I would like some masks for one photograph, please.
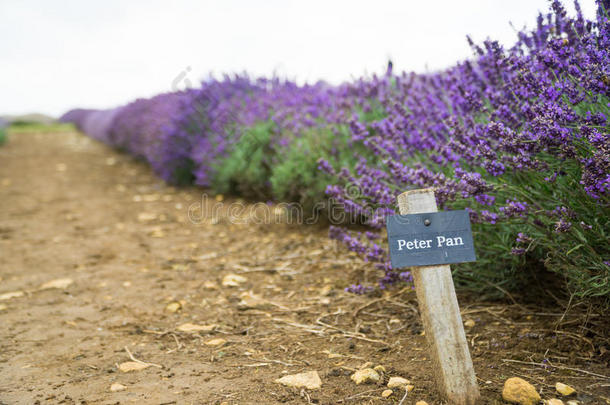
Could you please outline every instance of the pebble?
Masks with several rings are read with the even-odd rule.
[[[571,395],[577,391],[572,387],[566,384],[559,382],[557,382],[555,386],[557,392],[563,396],[567,396]]]
[[[388,382],[387,386],[389,387],[387,388],[403,388],[409,385],[410,381],[402,377],[391,377]]]
[[[14,292],[9,292],[1,294],[0,295],[0,301],[3,300],[8,300],[14,298],[21,297],[25,294],[24,293],[23,291],[12,291]]]
[[[513,377],[506,380],[502,393],[503,399],[508,402],[523,405],[534,405],[540,402],[541,398],[535,388],[528,382],[518,377]]]
[[[469,319],[465,321],[464,324],[465,327],[471,328],[475,326],[475,321],[471,319]]]
[[[311,389],[320,389],[322,382],[317,371],[313,370],[315,371],[311,371],[292,375],[287,375],[275,380],[274,382],[280,384],[291,387]]]
[[[162,238],[166,235],[160,227],[156,227],[150,232],[150,236],[156,238]]]
[[[265,300],[261,297],[251,292],[245,292],[240,295],[241,300],[238,304],[238,309],[244,310],[251,309],[263,309],[268,308],[272,305]]]
[[[215,347],[224,345],[227,341],[225,339],[221,338],[215,338],[204,343],[208,346],[210,346]]]
[[[165,309],[170,312],[174,313],[181,309],[182,305],[178,302],[174,301],[175,302],[170,302],[166,307]]]
[[[115,392],[122,391],[126,389],[127,389],[127,387],[119,383],[113,383],[110,388],[110,391]]]
[[[545,405],[564,405],[564,403],[563,401],[559,399],[554,398],[545,401]]]
[[[217,326],[215,325],[199,325],[190,323],[186,323],[177,327],[177,330],[183,332],[211,332]]]
[[[422,400],[423,401],[417,401],[415,405],[428,405],[428,403]]]
[[[153,213],[141,212],[143,213],[139,213],[137,218],[139,222],[148,222],[157,219],[157,215]]]
[[[218,256],[218,253],[214,252],[210,252],[208,253],[207,253],[197,257],[197,259],[203,261],[203,260],[207,260],[215,258]]]
[[[378,365],[374,367],[374,370],[381,373],[385,373],[386,371],[385,367],[382,365]]]
[[[69,278],[59,278],[61,279],[57,279],[49,281],[41,285],[40,290],[53,289],[55,288],[60,289],[64,289],[71,285],[73,282],[73,280]]]
[[[244,283],[248,281],[247,278],[236,274],[229,274],[224,277],[222,281],[222,285],[225,287],[238,287],[239,285]]]
[[[139,371],[147,368],[151,366],[148,364],[141,363],[132,361],[128,361],[128,362],[121,363],[118,367],[120,371],[124,372]]]
[[[364,383],[375,383],[380,381],[380,376],[377,371],[371,368],[365,368],[356,371],[350,378],[358,385]]]
[[[387,398],[393,394],[393,391],[389,389],[385,390],[384,390],[381,395],[383,398]]]

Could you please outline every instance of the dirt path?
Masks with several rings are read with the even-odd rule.
[[[397,403],[403,395],[397,391],[388,399],[381,399],[382,385],[356,386],[348,376],[366,361],[386,368],[383,377],[404,376],[416,386],[404,403],[413,405],[417,399],[439,404],[417,314],[415,295],[410,289],[392,291],[377,300],[343,293],[344,286],[357,279],[376,277],[366,264],[329,242],[323,228],[252,223],[257,219],[245,214],[240,224],[229,223],[226,208],[216,215],[209,215],[213,200],[204,205],[203,222],[189,222],[187,208],[201,199],[202,189],[178,190],[167,186],[153,176],[147,166],[76,133],[15,134],[0,151],[0,404],[102,404],[135,403],[156,404]],[[581,403],[607,403],[609,381],[583,372],[532,365],[546,359],[549,364],[607,375],[596,337],[585,338],[570,332],[553,333],[554,315],[539,315],[511,306],[478,303],[461,297],[464,318],[476,322],[467,332],[485,403],[499,403],[503,380],[516,375],[527,377],[548,398],[553,396],[555,381],[570,383],[579,390]],[[281,386],[272,382],[283,375],[316,369],[323,382],[321,390],[303,391]],[[162,366],[124,373],[116,366],[131,360],[125,347],[138,359]],[[232,273],[246,278],[236,287],[222,286],[222,279]],[[211,331],[185,332],[178,327],[187,323],[214,327]],[[40,288],[44,283],[62,278],[73,281],[65,288]],[[227,341],[219,346],[207,345],[213,338]],[[115,382],[127,387],[121,391],[110,391]],[[525,363],[503,362],[511,358]]]

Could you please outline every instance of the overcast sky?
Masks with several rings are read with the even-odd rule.
[[[464,36],[469,34],[478,42],[490,37],[506,44],[512,44],[517,36],[510,22],[516,27],[534,26],[538,11],[547,11],[549,0],[453,0],[343,1],[321,0],[292,1],[288,0],[256,1],[239,0],[199,1],[114,0],[94,1],[0,0],[0,115],[40,112],[56,116],[73,107],[107,108],[122,104],[141,96],[149,96],[172,89],[173,82],[182,88],[190,81],[194,86],[207,75],[246,71],[254,75],[278,75],[303,82],[321,79],[336,83],[367,74],[383,72],[388,59],[392,58],[396,70],[423,72],[443,68],[472,55]],[[595,13],[594,0],[582,0],[582,7],[586,16],[592,18]],[[571,0],[567,9],[574,11]]]

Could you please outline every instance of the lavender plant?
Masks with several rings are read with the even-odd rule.
[[[397,91],[387,93],[380,101],[388,113],[387,117],[368,125],[360,121],[351,123],[353,137],[361,139],[367,147],[382,159],[383,165],[372,165],[365,161],[354,172],[336,172],[331,162],[321,162],[321,167],[338,178],[341,185],[357,184],[362,192],[355,197],[345,194],[346,187],[330,186],[326,193],[346,203],[346,207],[367,218],[367,224],[376,229],[382,229],[385,215],[392,212],[396,195],[411,188],[436,187],[439,207],[446,209],[467,208],[471,213],[480,261],[474,265],[458,266],[457,276],[471,283],[507,284],[513,288],[541,275],[542,269],[555,273],[565,281],[569,292],[581,297],[608,296],[610,289],[608,196],[610,181],[610,145],[607,121],[609,106],[609,55],[610,25],[606,13],[600,12],[596,22],[584,21],[577,4],[577,16],[570,19],[559,1],[553,1],[551,14],[539,16],[537,30],[520,33],[516,46],[505,50],[497,42],[487,41],[480,47],[472,43],[476,58],[434,75],[402,75],[396,78]],[[332,229],[331,236],[346,243],[350,249],[363,254],[385,272],[382,287],[400,279],[402,273],[390,268],[385,251],[362,235],[355,236],[344,230]]]

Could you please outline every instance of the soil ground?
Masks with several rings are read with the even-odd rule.
[[[371,266],[329,241],[325,227],[262,223],[248,210],[241,212],[241,221],[229,221],[228,204],[237,200],[224,199],[224,209],[212,213],[212,205],[222,199],[219,195],[202,201],[203,189],[172,189],[154,176],[147,165],[72,131],[13,134],[0,151],[0,404],[307,404],[397,404],[403,396],[397,390],[387,399],[381,399],[384,384],[356,385],[349,379],[354,370],[367,362],[385,367],[384,380],[394,375],[408,378],[414,387],[403,403],[412,405],[418,400],[440,405],[418,313],[415,293],[409,287],[385,292],[375,297],[347,294],[342,289],[351,282],[379,277]],[[508,377],[520,376],[532,383],[546,400],[558,396],[553,386],[557,381],[572,385],[579,393],[573,398],[584,404],[610,403],[609,338],[603,331],[605,318],[576,309],[564,315],[561,309],[488,302],[460,293],[459,298],[464,320],[474,321],[466,330],[483,400],[487,404],[500,404],[503,384]],[[316,369],[323,382],[320,390],[300,390],[273,383],[281,376]],[[117,366],[131,360],[129,356],[154,365],[138,371],[122,372]],[[184,332],[178,327],[187,323],[213,326],[212,331]],[[222,286],[222,279],[232,273],[246,278],[236,287]],[[65,288],[41,288],[45,283],[65,278]],[[205,344],[218,337],[227,341],[219,347]],[[110,391],[115,382],[127,387],[121,391]]]

